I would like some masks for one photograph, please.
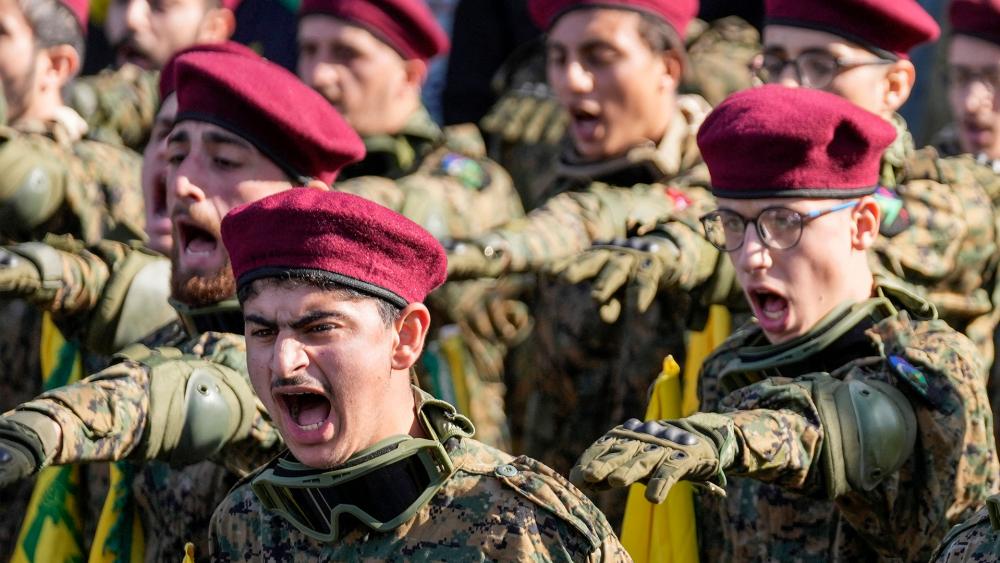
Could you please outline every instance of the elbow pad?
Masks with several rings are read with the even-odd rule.
[[[858,380],[842,381],[825,374],[816,374],[812,380],[812,395],[819,412],[824,432],[824,437],[821,455],[821,464],[828,497],[832,499],[849,492],[863,492],[872,490],[886,477],[899,470],[913,452],[916,438],[917,422],[913,407],[902,393],[890,384],[872,380]]]
[[[0,177],[0,223],[3,235],[19,241],[38,237],[36,231],[57,214],[65,202],[67,178],[63,163],[65,157],[42,145],[49,140],[41,138],[34,139],[27,135],[15,135],[5,139],[0,147],[0,168],[5,172]]]
[[[147,354],[146,358],[139,360],[149,368],[149,414],[142,444],[131,456],[143,459],[161,459],[175,465],[184,465],[206,460],[229,444],[249,436],[257,408],[256,397],[247,378],[242,374],[226,366],[188,355],[182,355],[179,350],[169,348],[152,351],[139,344],[127,349],[125,357]]]

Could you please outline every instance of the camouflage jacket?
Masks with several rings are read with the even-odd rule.
[[[1000,252],[997,242],[998,228],[991,192],[997,192],[998,176],[968,156],[943,158],[931,147],[916,150],[901,117],[893,120],[899,132],[896,142],[887,150],[883,158],[881,184],[885,189],[878,193],[884,208],[881,238],[876,239],[871,260],[874,272],[913,286],[937,307],[940,317],[953,327],[971,337],[989,366],[993,359],[993,333],[997,325],[998,313],[993,304],[994,273]]]
[[[54,200],[42,206],[58,210],[33,239],[38,240],[47,232],[71,235],[90,244],[106,239],[125,241],[144,238],[144,226],[143,199],[140,180],[141,156],[128,149],[94,140],[86,136],[87,126],[76,112],[64,105],[57,113],[57,119],[46,122],[20,122],[13,126],[23,134],[46,139],[41,142],[60,154],[59,161],[65,166],[64,177],[59,179],[64,186],[63,190],[50,189],[46,193]]]
[[[235,481],[280,452],[283,443],[254,395],[246,374],[244,345],[242,335],[209,332],[189,337],[175,324],[161,331],[147,342],[154,348],[136,347],[126,350],[111,366],[77,383],[50,391],[4,415],[31,423],[41,416],[55,421],[62,433],[55,444],[51,435],[43,438],[48,463],[54,464],[135,459],[136,475],[132,489],[143,520],[147,561],[167,561],[182,553],[185,542],[193,542],[203,554],[207,551],[207,528],[212,511]],[[211,424],[234,430],[208,462],[185,457],[180,438],[186,425],[185,396],[191,372],[211,364],[241,400],[231,408],[229,420],[213,420]]]
[[[517,458],[472,439],[463,439],[449,451],[456,470],[442,488],[411,519],[389,532],[374,532],[358,525],[334,543],[322,543],[303,534],[284,518],[263,508],[247,482],[236,487],[216,510],[211,525],[211,554],[213,562],[233,562],[254,560],[291,562],[322,561],[560,561],[567,562],[632,561],[597,508],[564,478],[533,459],[522,456]]]
[[[738,367],[743,357],[758,359],[768,357],[749,348],[768,344],[755,322],[737,331],[705,362],[701,374],[702,412],[719,412],[731,419],[741,450],[726,473],[730,476],[725,499],[703,494],[699,497],[699,536],[705,561],[924,561],[949,528],[975,511],[1000,486],[1000,471],[992,438],[992,419],[984,386],[984,370],[970,341],[939,320],[912,320],[906,310],[885,317],[869,316],[840,337],[793,363],[749,373]],[[825,372],[840,380],[877,380],[897,387],[909,401],[917,419],[916,446],[904,465],[867,492],[852,491],[827,501],[822,455],[825,431],[811,394],[796,382],[814,372]],[[821,339],[821,331],[795,342]],[[898,368],[901,358],[911,369]],[[779,344],[773,354],[790,347]]]
[[[571,150],[560,159],[555,182],[546,189],[546,202],[522,219],[510,223],[501,228],[474,239],[476,245],[502,249],[502,262],[490,272],[461,272],[463,276],[476,277],[480,275],[544,270],[558,260],[586,250],[596,241],[607,241],[647,232],[657,225],[679,216],[696,218],[701,211],[710,209],[715,203],[707,189],[708,178],[695,142],[695,133],[710,109],[704,100],[696,96],[681,96],[678,101],[677,111],[659,145],[650,144],[634,148],[618,158],[596,162],[579,161]],[[664,182],[683,183],[684,189],[669,188]]]
[[[543,41],[539,40],[524,46],[515,52],[499,71],[493,81],[493,88],[500,98],[481,121],[480,125],[487,139],[489,155],[509,171],[525,206],[530,211],[543,204],[552,192],[546,193],[556,179],[558,158],[571,146],[565,134],[568,117],[547,84]],[[697,94],[706,98],[713,107],[732,93],[752,86],[748,65],[760,49],[759,33],[746,22],[736,17],[728,17],[708,23],[695,19],[687,29],[685,45],[689,58],[679,93]]]
[[[990,510],[995,510],[1000,507],[1000,497],[990,497],[987,503],[991,508],[983,508],[969,519],[951,530],[931,557],[930,563],[995,563],[1000,562],[1000,531],[990,515]]]
[[[79,77],[72,81],[67,88],[66,95],[67,104],[79,113],[86,121],[92,138],[108,143],[122,145],[138,152],[142,151],[149,137],[159,104],[159,71],[142,69],[132,64],[126,64],[117,69],[107,69],[95,75]]]

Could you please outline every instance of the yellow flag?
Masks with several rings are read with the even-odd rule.
[[[12,563],[58,562],[71,562],[82,561],[84,547],[81,512],[78,500],[80,481],[79,467],[67,466],[45,468],[39,473],[18,538]],[[49,313],[43,315],[40,345],[40,356],[44,390],[48,390],[79,380],[83,371],[77,348],[72,343],[66,342],[51,320]]]
[[[692,485],[682,481],[671,489],[664,503],[655,506],[644,498],[645,486],[637,483],[630,488],[625,512],[621,541],[636,563],[695,563],[699,562]],[[664,360],[662,371],[654,384],[650,402],[646,414],[646,420],[672,419],[690,415],[698,410],[697,379],[701,365],[707,357],[731,333],[731,320],[727,309],[713,305],[704,331],[689,334],[686,364],[682,381],[680,368],[671,355]]]

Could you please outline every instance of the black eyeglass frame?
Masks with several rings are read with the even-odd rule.
[[[699,218],[702,224],[705,238],[714,246],[723,252],[733,252],[742,248],[745,242],[747,225],[753,224],[759,239],[764,246],[773,250],[787,250],[795,247],[801,239],[805,226],[814,220],[826,215],[839,211],[855,207],[861,200],[855,199],[825,209],[802,212],[783,206],[771,206],[761,210],[754,218],[748,218],[734,211],[725,209],[719,209],[708,213]],[[786,246],[777,246],[768,241],[770,236],[765,233],[759,220],[764,214],[776,210],[786,211],[798,217],[798,233],[793,242]],[[742,223],[740,231],[742,235],[739,239],[739,244],[732,248],[717,244],[711,237],[709,223],[713,221],[721,221],[722,214],[728,214],[733,217],[739,218]],[[723,231],[723,241],[728,239]]]

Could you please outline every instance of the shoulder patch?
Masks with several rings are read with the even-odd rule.
[[[901,198],[896,192],[880,186],[873,195],[879,205],[883,217],[880,226],[880,234],[889,238],[893,237],[901,233],[911,226],[911,220],[909,214]]]
[[[488,182],[488,175],[481,164],[476,160],[451,152],[444,155],[441,160],[438,169],[435,173],[439,175],[445,175],[453,177],[459,180],[466,187],[478,190],[484,187]]]
[[[668,187],[666,191],[666,195],[676,208],[676,211],[682,211],[689,207],[692,203],[692,200],[689,196],[679,189],[674,187]]]
[[[930,390],[928,382],[924,374],[917,368],[901,356],[891,354],[888,358],[889,363],[899,378],[922,397],[926,399],[930,400]]]

